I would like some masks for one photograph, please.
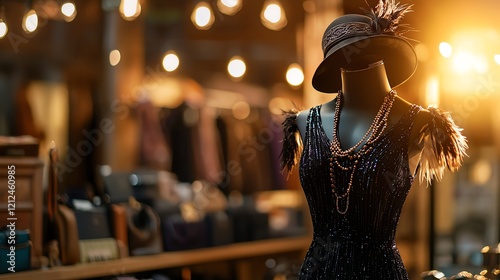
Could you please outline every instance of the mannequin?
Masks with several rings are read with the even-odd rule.
[[[345,69],[341,69],[342,91],[345,96],[345,102],[342,111],[342,117],[340,121],[339,133],[340,141],[344,149],[352,146],[360,140],[368,129],[378,109],[382,103],[385,95],[391,91],[391,87],[388,79],[383,61],[380,60],[372,63],[362,64],[354,62],[349,70]],[[417,167],[417,158],[421,152],[423,147],[423,143],[419,138],[419,132],[424,124],[430,121],[431,116],[428,110],[424,109],[418,113],[410,138],[411,145],[408,148],[410,170],[414,173]],[[333,132],[333,125],[332,127],[336,98],[322,106],[321,113],[323,128],[327,136],[331,139]],[[389,126],[394,125],[411,107],[410,103],[398,96],[395,101],[389,120]],[[297,124],[303,141],[306,127],[307,110],[299,113],[297,117]]]
[[[408,275],[396,245],[396,229],[405,200],[415,179],[428,183],[442,177],[445,169],[456,170],[461,164],[467,145],[460,128],[455,125],[450,115],[436,107],[423,108],[416,104],[412,104],[399,97],[394,89],[412,76],[417,66],[416,54],[411,44],[397,32],[398,23],[411,6],[396,4],[394,0],[381,0],[375,10],[369,11],[369,16],[357,15],[344,15],[334,20],[327,28],[323,36],[322,44],[324,58],[315,71],[312,81],[314,88],[325,93],[338,92],[337,96],[329,102],[315,106],[302,112],[288,112],[283,123],[283,141],[282,164],[284,169],[289,171],[298,164],[300,181],[309,206],[313,228],[313,239],[305,257],[299,273],[299,280],[320,280],[381,279],[408,280]]]

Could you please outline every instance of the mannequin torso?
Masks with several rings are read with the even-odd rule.
[[[341,109],[341,116],[339,122],[338,135],[343,150],[347,149],[355,145],[363,136],[369,128],[373,121],[386,95],[392,90],[387,77],[385,68],[382,60],[371,64],[367,67],[355,70],[342,70],[341,75],[342,79],[343,105]],[[410,138],[410,144],[408,148],[410,169],[413,173],[417,167],[418,157],[422,149],[422,143],[418,142],[419,136],[422,126],[428,122],[431,118],[429,111],[422,109],[416,117]],[[320,113],[324,131],[331,141],[333,132],[333,122],[335,110],[336,98],[322,105]],[[410,110],[411,104],[397,95],[395,100],[388,119],[388,128],[397,123],[402,116]],[[302,111],[297,117],[297,123],[300,133],[303,139],[305,134],[308,111]]]

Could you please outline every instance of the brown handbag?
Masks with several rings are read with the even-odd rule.
[[[53,141],[49,153],[49,178],[48,193],[47,197],[48,199],[47,206],[49,222],[50,226],[55,234],[58,242],[61,264],[66,265],[78,263],[80,261],[79,240],[76,218],[74,212],[68,207],[59,203],[58,198],[57,173],[57,169],[58,151]]]

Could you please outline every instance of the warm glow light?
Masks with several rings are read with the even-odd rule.
[[[1,19],[0,20],[0,39],[2,39],[7,34],[8,30],[7,24]]]
[[[175,53],[176,52],[170,51],[172,52],[167,52],[167,53],[164,57],[162,63],[164,69],[169,72],[175,71],[178,67],[180,63],[180,61],[178,57]]]
[[[194,9],[191,18],[192,21],[197,28],[201,30],[206,30],[210,28],[213,24],[215,20],[215,19],[209,4],[205,2],[199,2]]]
[[[22,26],[24,31],[28,33],[34,32],[37,29],[38,25],[38,17],[36,12],[32,9],[26,13],[24,17]]]
[[[295,63],[294,63],[289,66],[287,71],[286,74],[286,79],[289,84],[293,86],[298,86],[302,84],[304,80],[304,74],[302,69],[300,65]]]
[[[427,106],[432,105],[439,105],[439,97],[440,99],[439,92],[439,78],[436,76],[432,76],[427,80],[426,87],[426,104]]]
[[[449,43],[445,42],[441,42],[439,45],[439,50],[442,56],[446,58],[448,58],[452,55],[453,51],[452,47]]]
[[[500,65],[500,54],[495,54],[494,57],[494,61],[498,64]]]
[[[115,49],[116,50],[112,50],[109,55],[109,61],[111,66],[115,66],[119,63],[121,59],[121,55],[120,51]]]
[[[470,71],[472,68],[472,61],[473,59],[469,53],[463,52],[461,52],[454,56],[453,63],[453,67],[456,71],[460,73],[464,73]]]
[[[246,71],[246,67],[245,63],[241,58],[236,56],[237,57],[233,57],[228,64],[228,66],[227,68],[230,75],[235,78],[239,78],[243,76],[244,75]]]
[[[141,6],[139,0],[122,0],[119,7],[120,13],[124,19],[128,20],[132,20],[136,18],[140,15],[141,11]]]
[[[76,16],[76,8],[74,3],[70,2],[65,2],[61,7],[61,12],[65,17],[65,21],[67,21],[68,22],[73,20]]]
[[[218,0],[217,3],[218,10],[227,15],[233,15],[235,14],[241,9],[242,5],[242,0]]]
[[[463,51],[456,54],[453,58],[453,69],[459,73],[465,73],[474,70],[479,73],[486,73],[488,70],[488,63],[487,59],[483,56],[474,55],[468,52]]]
[[[264,16],[269,22],[273,23],[277,23],[281,18],[281,9],[278,5],[274,4],[271,4],[267,6],[264,11]]]
[[[248,103],[243,101],[238,101],[233,105],[232,110],[233,115],[236,119],[243,120],[247,118],[250,114],[250,107]]]
[[[483,185],[487,183],[491,178],[492,174],[492,170],[491,165],[488,161],[483,159],[476,162],[473,166],[470,171],[470,175],[471,181],[479,185]]]
[[[263,8],[261,12],[261,21],[263,25],[269,29],[277,31],[283,28],[287,23],[286,17],[283,9],[279,1],[275,0],[269,0],[265,2],[265,3]]]
[[[488,71],[489,66],[486,57],[481,55],[482,56],[475,56],[474,59],[474,69],[479,73],[487,73]]]

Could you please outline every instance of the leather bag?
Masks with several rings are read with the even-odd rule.
[[[76,218],[74,212],[68,207],[59,203],[58,196],[57,171],[58,151],[53,141],[49,153],[49,179],[47,200],[49,226],[53,234],[58,241],[59,252],[60,256],[61,264],[68,265],[78,263],[80,259],[79,244],[79,238]]]

